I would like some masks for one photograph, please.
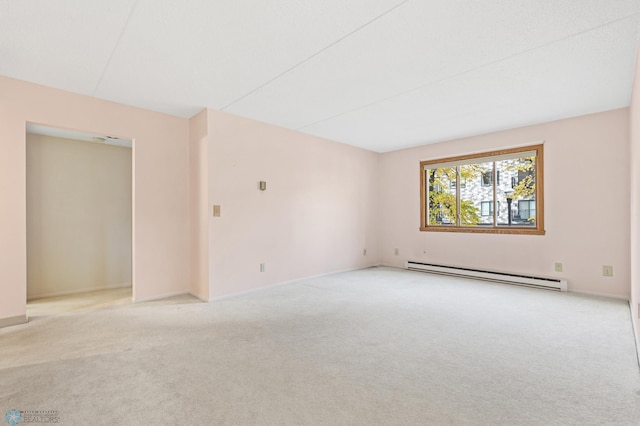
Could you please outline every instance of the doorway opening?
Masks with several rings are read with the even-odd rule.
[[[125,138],[67,130],[28,122],[26,129],[27,241],[27,315],[31,318],[96,309],[131,302],[133,286],[132,244],[133,226],[133,140]]]

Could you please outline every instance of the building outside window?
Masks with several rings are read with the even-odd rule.
[[[544,234],[542,211],[537,207],[542,206],[542,144],[527,147],[435,160],[421,162],[421,231],[478,232],[538,234]],[[457,186],[457,182],[467,183]]]

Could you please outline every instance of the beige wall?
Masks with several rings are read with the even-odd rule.
[[[570,290],[627,298],[630,292],[629,231],[629,109],[620,109],[612,111],[552,122],[383,154],[381,158],[380,180],[382,222],[381,245],[383,264],[401,267],[407,259],[495,270],[567,278]],[[540,236],[419,232],[420,211],[419,202],[419,161],[532,144],[544,140],[544,190],[546,235]],[[602,276],[602,265],[613,265],[615,274],[612,278]],[[563,262],[564,273],[554,272],[554,262]],[[394,256],[393,248],[399,248],[400,256]]]
[[[209,203],[208,192],[209,188],[208,151],[208,116],[207,109],[203,111],[190,119],[190,259],[190,290],[193,295],[205,301],[209,300],[209,213]]]
[[[187,292],[208,299],[310,276],[379,264],[378,236],[378,154],[212,110],[187,120],[6,78],[0,77],[0,188],[3,204],[0,226],[0,282],[3,286],[0,301],[0,320],[24,317],[26,310],[26,122],[133,139],[133,269],[134,301]],[[212,204],[222,204],[222,218],[211,218]],[[262,192],[256,188],[260,180],[268,181],[268,191]],[[267,272],[259,273],[259,263],[267,264]]]
[[[27,134],[27,299],[131,285],[131,257],[132,195],[131,148],[30,134]]]
[[[209,204],[206,208],[209,222],[209,247],[210,299],[301,278],[378,264],[380,260],[378,246],[378,154],[218,111],[208,110]],[[221,217],[211,217],[212,204],[221,205]],[[267,181],[267,191],[258,190],[259,181]],[[266,272],[260,272],[260,263],[266,263]],[[362,255],[366,247],[368,255]]]
[[[640,358],[640,56],[639,54],[635,72],[635,76],[630,109],[630,128],[631,150],[630,160],[631,172],[631,191],[630,195],[631,205],[630,231],[631,237],[631,297],[630,302],[632,318],[635,330],[636,341],[639,351]]]
[[[383,154],[378,154],[209,109],[191,121],[0,77],[0,287],[0,321],[26,315],[26,168],[25,125],[29,122],[134,139],[133,162],[133,276],[135,301],[190,291],[205,300],[313,275],[383,263],[400,267],[406,259],[425,260],[568,278],[572,290],[622,297],[630,297],[631,265],[629,255],[632,194],[637,224],[638,166],[634,166],[633,192],[630,185],[629,110],[624,109]],[[422,160],[526,144],[545,141],[546,236],[439,234],[419,232],[419,197],[418,162]],[[635,89],[631,123],[635,162],[637,158],[638,95]],[[637,260],[638,234],[634,229],[633,297],[637,306],[638,297]],[[614,265],[614,278],[602,278],[601,265]],[[222,205],[222,217],[210,217],[213,203]],[[565,270],[561,275],[552,270],[554,261],[564,262]],[[595,208],[583,208],[596,193],[600,201]],[[259,180],[267,180],[267,192],[257,190]],[[259,264],[265,262],[268,271],[259,273]],[[392,255],[397,246],[401,256]]]
[[[165,296],[189,291],[189,120],[49,88],[0,76],[0,203],[0,285],[2,289],[0,300],[0,322],[4,319],[23,318],[26,313],[26,134],[26,123],[30,122],[62,128],[123,137],[134,140],[133,157],[133,270],[134,300],[141,300]]]

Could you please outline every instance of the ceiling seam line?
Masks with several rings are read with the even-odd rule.
[[[128,27],[131,18],[134,12],[137,7],[139,0],[135,0],[135,1],[125,21],[124,25],[108,58],[104,66],[101,74],[91,95],[95,97],[99,87],[103,80],[107,70],[114,56],[116,51],[119,46],[124,33]]]
[[[576,33],[567,36],[559,39],[553,40],[538,46],[533,47],[493,61],[478,66],[441,79],[426,83],[399,93],[386,97],[335,115],[315,121],[311,123],[295,128],[295,130],[301,130],[314,125],[363,109],[367,108],[376,104],[384,102],[431,86],[435,86],[444,82],[464,75],[514,58],[536,50],[550,46],[587,33],[640,15],[640,12],[634,13]]]
[[[224,111],[231,106],[249,96],[288,73],[303,64],[326,51],[368,26],[400,7],[409,2],[411,0],[404,0],[386,11],[348,33],[311,55],[282,72],[255,88],[224,106],[220,110]]]

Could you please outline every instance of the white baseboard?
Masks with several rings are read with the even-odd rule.
[[[591,296],[593,296],[609,298],[626,301],[628,302],[630,297],[626,296],[616,295],[607,293],[587,291],[573,289],[569,288],[568,291],[570,293],[581,294]]]
[[[636,353],[636,355],[638,360],[638,364],[640,367],[640,342],[638,333],[638,329],[636,327],[636,322],[635,322],[633,317],[634,313],[630,302],[629,306],[630,310],[630,317],[632,328],[633,335],[635,343]]]
[[[205,303],[207,303],[210,301],[192,292],[185,293],[192,296],[196,298]]]
[[[609,298],[626,301],[630,301],[628,296],[617,295],[608,293],[587,291],[576,289],[569,287],[567,290],[568,293],[582,294],[584,295],[602,297]],[[408,269],[404,267],[400,267],[392,265],[387,265],[383,264],[379,266],[407,271]],[[467,277],[470,279],[475,279],[472,277]]]
[[[5,318],[0,319],[0,328],[27,323],[28,321],[26,314],[25,315],[21,315]]]
[[[186,295],[191,296],[205,303],[208,303],[208,300],[205,299],[194,293],[186,291],[182,291],[180,292],[170,293],[168,294],[141,299],[136,300],[132,303],[139,303],[155,301],[169,298],[177,296],[181,296]]]
[[[239,292],[224,295],[212,298],[209,299],[209,302],[213,302],[223,300],[248,294],[259,291],[273,288],[281,286],[295,283],[301,281],[342,273],[365,269],[378,266],[380,266],[376,264],[372,264],[367,266],[352,268],[309,276],[299,278],[282,282],[267,285]]]
[[[146,298],[133,300],[133,303],[140,303],[154,301],[165,299],[172,297],[184,295],[190,295],[192,294],[187,291],[178,291],[180,292],[169,293],[161,295],[149,297]]]
[[[52,292],[40,294],[33,296],[28,297],[26,301],[30,301],[45,298],[55,297],[93,292],[103,290],[108,290],[120,288],[130,287],[133,285],[129,282],[130,283],[121,283],[104,286],[100,287],[86,288],[57,292]]]
[[[402,266],[391,265],[382,263],[383,264],[376,265],[379,267],[389,268],[398,270],[409,271],[406,267]],[[412,271],[410,272],[414,272],[416,271]]]
[[[300,281],[336,274],[358,270],[365,269],[372,267],[379,266],[378,264],[373,264],[367,266],[352,268],[304,277],[268,285],[244,291],[229,294],[212,298],[206,299],[192,292],[186,291],[173,293],[141,299],[133,301],[134,303],[138,303],[158,300],[181,295],[189,295],[198,299],[206,303],[222,300],[247,294],[258,291],[285,285],[294,283]]]

